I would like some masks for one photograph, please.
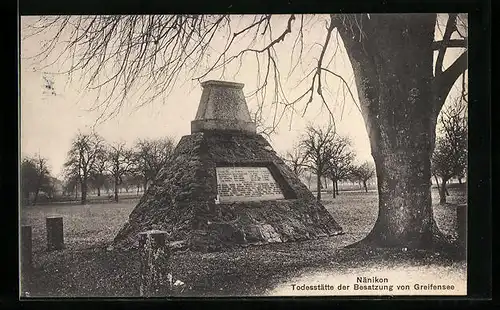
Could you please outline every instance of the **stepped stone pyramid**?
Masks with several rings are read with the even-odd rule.
[[[182,137],[174,151],[173,160],[163,168],[130,215],[128,220],[113,240],[116,247],[130,248],[138,245],[137,233],[153,229],[168,231],[171,244],[180,244],[193,250],[206,251],[215,251],[228,247],[306,240],[342,234],[342,229],[321,203],[317,202],[314,196],[277,154],[265,138],[256,133],[256,124],[252,122],[243,92],[244,84],[221,81],[207,81],[202,83],[203,90],[196,117],[191,123],[191,134]]]

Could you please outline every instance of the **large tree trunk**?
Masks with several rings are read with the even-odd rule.
[[[364,188],[366,193],[368,193],[367,182],[365,181],[363,181],[363,186]]]
[[[383,247],[393,247],[426,248],[431,246],[435,235],[439,235],[433,219],[432,205],[430,189],[430,173],[425,173],[426,167],[430,167],[430,153],[425,151],[420,152],[411,150],[397,154],[392,151],[385,150],[374,156],[377,169],[377,173],[379,197],[379,215],[373,229],[367,237],[367,241],[371,242]]]
[[[344,27],[338,28],[352,64],[360,101],[361,109],[369,137],[372,154],[376,167],[379,201],[379,215],[373,228],[366,238],[353,246],[423,248],[433,247],[444,240],[433,219],[431,196],[431,155],[433,151],[436,117],[432,87],[433,75],[433,56],[432,45],[436,18],[434,14],[394,15],[374,14],[369,18],[364,15],[364,20],[355,20],[352,16],[344,21]],[[364,24],[362,37],[356,23]]]
[[[335,190],[337,195],[339,195],[339,194],[338,179],[337,181],[336,179],[335,184]]]
[[[101,196],[101,192],[100,187],[97,187],[97,196],[100,197]]]

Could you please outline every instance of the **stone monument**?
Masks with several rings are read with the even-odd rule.
[[[343,230],[324,207],[275,152],[269,143],[260,135],[256,133],[256,124],[252,122],[243,92],[244,84],[221,81],[207,81],[202,84],[203,90],[196,117],[191,123],[191,134],[181,138],[174,152],[173,160],[165,166],[143,196],[114,240],[115,246],[127,248],[138,246],[138,233],[154,229],[168,232],[169,243],[181,243],[193,250],[213,251],[232,246],[305,240],[341,234]]]

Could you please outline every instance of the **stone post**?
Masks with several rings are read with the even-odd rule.
[[[21,266],[23,270],[30,270],[32,267],[32,227],[30,226],[22,226],[21,229]]]
[[[464,244],[466,243],[467,229],[467,205],[458,205],[457,208],[457,224],[458,240]]]
[[[154,297],[169,296],[172,289],[172,276],[170,272],[170,267],[169,262],[170,252],[166,242],[167,231],[152,230],[139,233],[139,250],[141,263],[140,272],[140,297]]]
[[[61,217],[47,217],[46,220],[47,242],[48,247],[48,251],[59,250],[64,249],[63,218]]]
[[[21,229],[21,263],[21,291],[23,296],[26,296],[26,293],[29,293],[30,289],[29,290],[30,277],[32,270],[33,265],[32,254],[32,226],[22,226]]]

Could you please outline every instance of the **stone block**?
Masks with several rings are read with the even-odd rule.
[[[166,243],[167,232],[158,230],[149,230],[138,234],[139,236],[140,272],[140,296],[145,297],[157,297],[170,295],[172,288],[172,275],[170,271],[170,264],[169,260],[170,256],[170,250]]]
[[[54,216],[56,217],[47,217],[46,220],[47,244],[48,251],[61,250],[64,248],[64,242],[63,221],[63,217]]]
[[[30,226],[22,226],[21,229],[21,266],[22,270],[29,270],[31,269],[33,265],[32,256],[32,227]]]

